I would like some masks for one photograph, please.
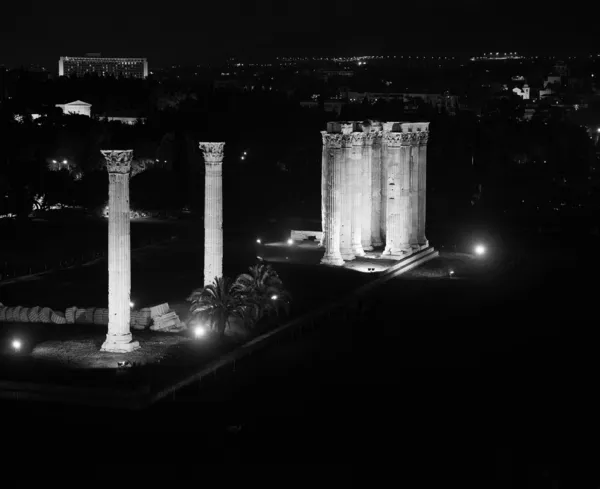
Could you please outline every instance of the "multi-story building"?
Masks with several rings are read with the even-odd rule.
[[[92,53],[82,57],[76,57],[64,56],[59,58],[59,76],[72,76],[70,75],[82,76],[86,74],[96,74],[100,76],[109,76],[133,78],[146,78],[148,75],[148,64],[146,58],[129,58],[101,57],[101,53]]]

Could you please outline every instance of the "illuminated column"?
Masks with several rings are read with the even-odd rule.
[[[364,142],[361,162],[360,183],[362,191],[362,202],[360,207],[362,227],[361,234],[361,243],[364,251],[369,251],[373,250],[371,233],[372,229],[373,199],[372,182],[372,152],[374,136],[370,126],[363,126],[364,136]]]
[[[218,277],[222,277],[223,250],[223,232],[222,228],[223,214],[222,167],[225,142],[200,142],[199,146],[203,153],[205,164],[205,198],[204,221],[205,232],[204,247],[204,285],[210,284]]]
[[[327,159],[325,216],[324,237],[325,254],[321,261],[322,264],[340,266],[344,264],[340,251],[341,209],[341,188],[342,190],[341,172],[344,155],[342,147],[342,134],[323,134],[324,144],[327,148]]]
[[[426,180],[427,154],[427,146],[429,134],[429,130],[428,129],[429,123],[417,133],[418,139],[418,164],[419,168],[418,187],[418,219],[417,242],[421,248],[428,247],[429,243],[425,235],[426,221],[426,191],[427,187]]]
[[[381,170],[380,175],[381,179],[380,183],[381,195],[380,232],[383,243],[382,244],[386,242],[387,234],[388,194],[388,180],[389,168],[391,164],[390,157],[388,151],[386,134],[390,134],[393,129],[393,127],[397,122],[383,122],[382,125],[381,165]]]
[[[381,196],[382,189],[381,181],[382,161],[381,148],[382,150],[381,124],[377,122],[377,125],[372,123],[370,136],[372,137],[371,158],[371,193],[370,197],[371,203],[371,245],[375,247],[379,247],[383,245],[381,230],[382,197]]]
[[[410,157],[410,133],[388,132],[384,136],[388,159],[386,225],[386,244],[383,255],[400,258],[404,256],[410,252],[409,235],[409,219]]]
[[[130,352],[140,348],[139,342],[133,341],[130,326],[131,255],[130,234],[129,176],[133,154],[133,150],[104,150],[100,152],[105,156],[109,178],[108,229],[108,257],[109,291],[108,303],[109,315],[108,331],[106,339],[102,346],[100,351],[121,353]]]
[[[321,131],[322,139],[322,161],[321,184],[321,203],[322,225],[322,237],[319,243],[320,248],[321,247],[325,246],[326,232],[327,207],[328,195],[327,196],[328,188],[327,180],[328,176],[328,165],[329,163],[327,141],[328,143],[327,131]]]
[[[344,260],[352,260],[356,257],[352,249],[352,211],[351,178],[350,166],[351,164],[352,138],[351,134],[353,129],[353,123],[341,123],[342,137],[342,150],[343,158],[341,162],[341,218],[340,241],[340,252]]]
[[[413,137],[411,141],[409,161],[409,166],[410,170],[409,175],[410,182],[409,189],[409,243],[412,250],[415,251],[420,249],[420,245],[418,243],[419,201],[419,155],[418,153],[419,149],[417,137],[419,133],[412,133]]]
[[[351,206],[351,241],[352,253],[356,256],[364,256],[365,253],[362,247],[362,228],[363,224],[362,199],[363,194],[362,189],[361,175],[365,134],[364,132],[353,132],[351,136],[351,151],[349,164],[350,184]]]

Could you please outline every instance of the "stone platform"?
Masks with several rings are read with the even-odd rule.
[[[292,245],[285,242],[270,242],[256,245],[257,258],[264,262],[312,265],[319,265],[325,251],[324,247],[320,247],[316,241],[303,240],[305,241],[294,241]],[[410,253],[401,259],[392,259],[382,255],[383,247],[372,251],[366,252],[365,256],[357,257],[353,260],[347,261],[340,267],[334,268],[344,268],[363,273],[381,274],[388,271],[401,269],[404,265],[413,264],[412,268],[438,256],[438,252],[430,246]]]

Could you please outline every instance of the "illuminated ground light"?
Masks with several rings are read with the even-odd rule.
[[[256,243],[261,244],[262,243],[261,239],[256,239]]]
[[[13,350],[17,352],[21,350],[22,346],[22,344],[21,340],[17,339],[14,339],[11,343]]]
[[[449,272],[448,272],[450,277],[451,277],[455,274],[454,270],[449,270]]]
[[[287,241],[287,244],[291,246],[291,245],[295,244],[294,243],[293,239],[289,238]]]
[[[271,300],[276,300],[278,299],[278,295],[272,295],[271,298]]]
[[[193,331],[194,333],[194,337],[197,338],[201,338],[205,336],[207,332],[205,327],[200,325],[199,325],[195,327]]]
[[[130,301],[129,306],[130,304],[130,308],[134,308],[135,305],[133,301]]]
[[[476,245],[474,249],[475,254],[479,256],[483,256],[486,252],[486,250],[485,246],[481,245]]]

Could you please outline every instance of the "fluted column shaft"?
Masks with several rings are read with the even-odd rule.
[[[205,199],[204,222],[205,231],[204,246],[204,284],[207,285],[223,275],[223,206],[222,173],[224,142],[213,143],[209,142],[200,144],[200,148],[203,152],[205,163]]]
[[[327,196],[328,189],[328,185],[327,181],[328,177],[328,166],[329,162],[327,140],[327,131],[321,131],[322,139],[322,145],[321,192],[321,206],[322,228],[322,236],[318,246],[325,246],[326,232],[327,207],[328,195]]]
[[[341,171],[342,188],[341,189],[341,217],[340,240],[340,249],[343,260],[352,260],[356,257],[352,249],[352,204],[351,173],[350,168],[352,163],[351,154],[352,149],[351,138],[351,133],[342,134],[342,151],[343,157]]]
[[[130,329],[131,258],[130,229],[129,177],[133,154],[133,150],[115,151],[101,151],[106,160],[109,178],[108,227],[108,257],[109,291],[108,298],[109,320],[107,337],[101,348],[101,351],[121,353],[133,351],[140,347],[138,341],[132,341],[132,335]]]
[[[408,241],[410,215],[409,210],[410,168],[410,142],[404,133],[390,132],[385,135],[389,166],[388,171],[386,226],[386,245],[383,254],[395,257],[405,256],[410,250],[409,239]]]
[[[324,144],[327,148],[327,156],[326,189],[324,193],[326,197],[325,206],[325,214],[324,239],[325,253],[321,261],[322,264],[340,266],[344,264],[340,251],[341,210],[342,174],[342,164],[344,156],[341,142],[342,134],[323,134]]]
[[[381,229],[382,201],[382,157],[381,130],[374,133],[371,151],[371,230],[371,243],[375,248],[383,245]]]
[[[426,131],[421,131],[418,135],[418,164],[419,168],[418,189],[418,220],[417,241],[420,247],[427,247],[429,244],[425,234],[426,226],[426,195],[427,183],[426,179],[427,163],[427,146],[429,133]]]
[[[351,138],[351,158],[349,162],[350,178],[351,206],[352,206],[351,215],[351,241],[352,253],[356,256],[364,256],[365,253],[362,247],[362,237],[363,215],[362,211],[363,197],[361,177],[363,149],[365,136],[365,132],[353,132]]]
[[[372,229],[373,188],[372,190],[372,154],[374,135],[370,130],[370,127],[366,127],[369,132],[365,132],[364,142],[361,163],[361,167],[359,183],[362,189],[362,200],[360,208],[362,226],[361,235],[361,243],[364,251],[369,251],[373,250],[371,233]]]
[[[409,203],[409,243],[412,250],[418,250],[420,247],[418,243],[419,202],[419,152],[418,141],[415,139],[410,147],[410,180]]]

